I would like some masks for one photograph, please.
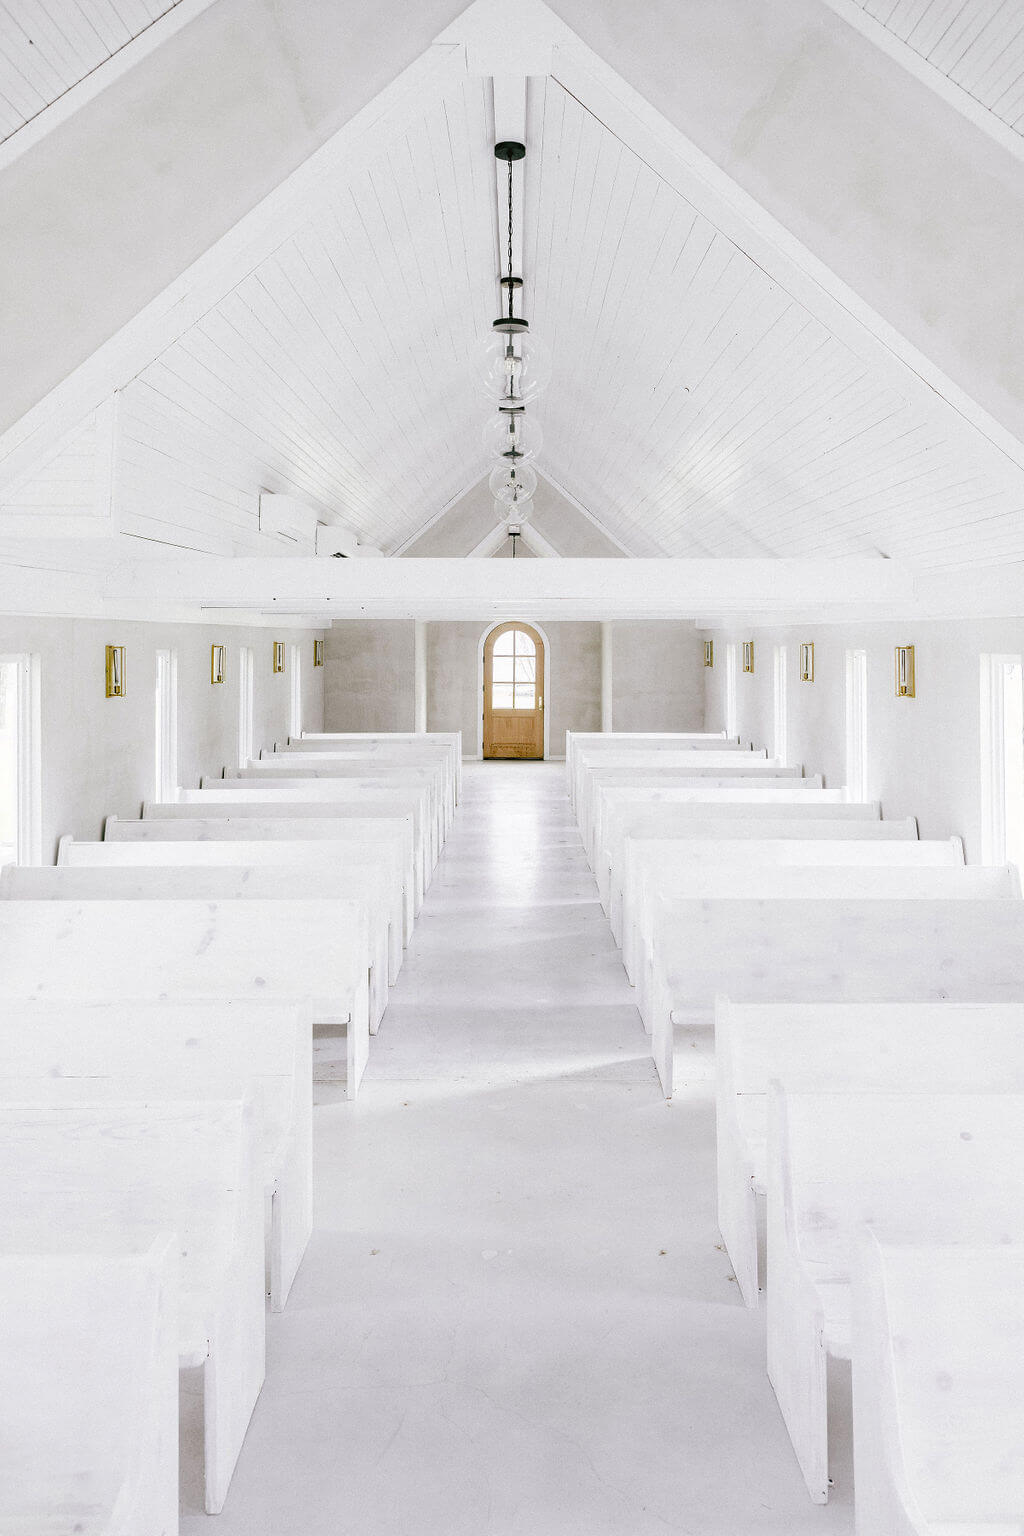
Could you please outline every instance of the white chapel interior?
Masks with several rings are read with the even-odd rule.
[[[207,0],[8,0],[0,6],[0,1166],[0,1536],[1024,1536],[1024,0]]]

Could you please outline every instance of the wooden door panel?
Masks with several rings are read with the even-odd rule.
[[[528,625],[511,623],[500,627],[487,637],[484,656],[484,710],[483,756],[487,759],[542,759],[544,755],[544,646],[539,634]],[[496,641],[512,629],[528,636],[535,648],[535,671],[532,689],[536,704],[533,708],[502,708],[493,706],[494,668],[494,646]],[[507,655],[503,660],[502,676],[509,676]]]

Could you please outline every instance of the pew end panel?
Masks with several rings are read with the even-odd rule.
[[[171,1534],[178,1530],[178,1245],[172,1232],[151,1237],[124,1233],[62,1250],[54,1239],[42,1250],[0,1254],[0,1329],[3,1335],[4,1390],[0,1421],[4,1476],[0,1484],[0,1529],[13,1534],[82,1528]]]
[[[1024,1351],[1024,1246],[889,1245],[865,1225],[855,1234],[852,1279],[854,1445],[858,1532],[866,1536],[911,1536],[936,1530],[994,1536],[1019,1530],[1024,1506],[1024,1392],[1020,1389]]]

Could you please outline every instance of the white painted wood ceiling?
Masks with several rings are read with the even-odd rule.
[[[4,141],[147,30],[156,20],[174,10],[180,0],[4,0],[0,5],[0,142]]]
[[[536,329],[552,340],[557,372],[543,403],[546,469],[636,553],[687,556],[901,556],[930,569],[1024,557],[1024,483],[1010,491],[889,387],[747,256],[552,81],[535,92],[529,133],[540,150],[527,211],[527,263]]]
[[[1020,0],[849,0],[853,4],[1015,132],[1024,133],[1024,3]]]
[[[531,81],[523,222],[526,313],[554,350],[555,378],[535,410],[546,432],[540,467],[634,554],[724,557],[886,555],[936,570],[1024,559],[1024,477],[969,427],[952,435],[888,382],[553,80]],[[259,490],[287,490],[340,517],[366,542],[394,552],[486,469],[479,437],[487,409],[473,379],[472,353],[495,311],[495,183],[486,80],[468,77],[442,100],[424,103],[422,120],[343,187],[323,187],[305,225],[134,380],[121,395],[118,491],[122,529],[154,540],[224,553],[255,551]]]
[[[123,526],[131,532],[179,543],[183,528],[201,547],[232,552],[256,532],[256,490],[288,490],[341,517],[367,542],[393,549],[487,468],[480,437],[487,408],[472,383],[471,347],[493,319],[495,246],[494,177],[483,79],[468,77],[459,89],[424,112],[421,122],[342,189],[327,189],[299,236],[289,239],[126,389],[121,408]]]

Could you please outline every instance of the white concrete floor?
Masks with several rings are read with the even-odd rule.
[[[707,1043],[680,1037],[675,1100],[663,1101],[628,985],[570,816],[562,764],[467,764],[462,803],[355,1105],[344,1102],[324,1041],[316,1077],[316,1230],[284,1315],[268,1318],[268,1374],[223,1514],[203,1517],[198,1481],[184,1489],[182,1533],[264,1536],[650,1536],[672,1530],[699,1536],[844,1536],[853,1529],[848,1449],[835,1449],[836,1491],[825,1509],[810,1505],[764,1372],[763,1319],[742,1309],[715,1223],[713,1106]],[[846,1439],[845,1404],[833,1415]]]

